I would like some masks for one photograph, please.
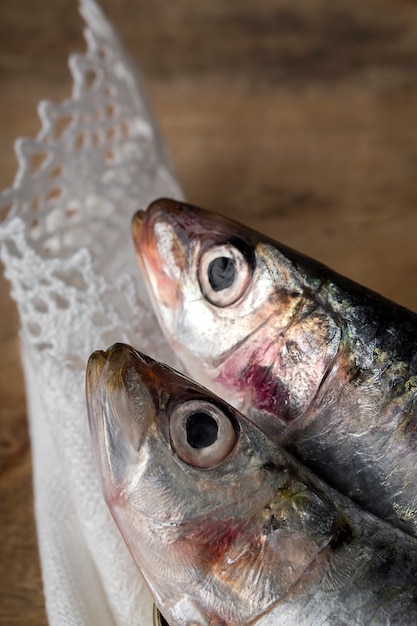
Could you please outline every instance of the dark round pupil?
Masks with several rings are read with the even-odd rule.
[[[235,279],[235,264],[232,258],[226,257],[219,257],[210,262],[208,269],[208,278],[211,286],[214,291],[221,291],[231,286]]]
[[[193,448],[198,449],[207,447],[212,445],[217,440],[218,426],[216,420],[207,413],[199,412],[193,414],[188,417],[186,423],[187,441]]]

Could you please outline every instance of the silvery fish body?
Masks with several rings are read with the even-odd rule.
[[[163,615],[171,626],[286,626],[397,624],[404,626],[417,623],[417,540],[364,511],[320,481],[230,405],[192,381],[121,343],[104,352],[94,352],[87,366],[87,395],[91,433],[105,499],[115,520]]]
[[[229,401],[256,422],[270,437],[291,451],[321,477],[364,507],[413,535],[417,535],[417,315],[344,278],[325,267],[237,223],[186,204],[168,200],[158,200],[145,212],[138,212],[133,221],[133,236],[139,262],[162,330],[191,376]]]

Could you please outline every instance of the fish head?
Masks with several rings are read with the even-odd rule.
[[[263,427],[267,427],[268,415],[272,413],[279,418],[275,423],[279,429],[299,415],[306,412],[338,350],[341,330],[317,295],[321,284],[320,273],[304,259],[244,226],[226,218],[178,201],[162,199],[152,203],[146,212],[140,211],[133,218],[133,238],[138,259],[162,330],[179,358],[194,378],[246,412],[252,407],[261,417]]]
[[[162,198],[152,203],[146,211],[138,211],[134,217],[132,225],[134,243],[139,264],[143,271],[161,325],[171,343],[180,351],[187,350],[200,359],[212,360],[221,356],[237,344],[268,315],[268,304],[274,297],[276,289],[274,265],[269,263],[268,250],[251,230],[226,218],[184,203]],[[293,276],[280,277],[294,296],[301,291],[301,286]],[[289,315],[288,306],[282,306],[282,315]],[[262,320],[255,315],[262,308]]]
[[[90,358],[87,368],[87,401],[91,434],[105,500],[134,559],[148,584],[159,608],[168,621],[182,626],[218,624],[236,625],[250,622],[269,609],[294,588],[302,577],[311,577],[333,537],[336,514],[332,506],[291,457],[271,443],[260,430],[225,402],[189,379],[158,363],[124,344],[117,344],[105,352],[96,352]]]
[[[184,203],[162,199],[152,203],[146,212],[140,211],[133,218],[133,237],[138,260],[146,280],[160,324],[170,342],[178,353],[186,352],[191,357],[212,361],[226,353],[244,338],[254,325],[253,314],[262,306],[266,307],[272,295],[273,285],[269,269],[257,256],[257,246],[251,231],[243,226],[233,224],[226,219]],[[237,318],[241,322],[236,326]]]

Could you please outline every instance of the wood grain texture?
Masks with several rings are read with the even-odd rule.
[[[417,311],[417,76],[417,5],[407,0],[363,0],[359,3],[322,0],[265,0],[225,3],[218,0],[178,0],[173,4],[162,0],[103,0],[102,6],[117,27],[134,59],[140,64],[156,114],[172,154],[177,173],[189,201],[235,217],[320,260],[352,278]],[[2,503],[0,510],[0,624],[42,625],[46,623],[33,517],[30,451],[18,341],[18,321],[5,279],[0,279],[0,492]],[[12,145],[18,135],[35,135],[39,127],[36,110],[39,99],[61,100],[69,95],[72,86],[66,60],[70,52],[84,49],[81,23],[74,0],[2,0],[0,7],[0,188],[12,182],[16,166]]]

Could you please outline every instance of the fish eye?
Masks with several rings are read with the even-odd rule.
[[[252,274],[252,268],[243,250],[231,243],[214,246],[203,252],[200,259],[198,275],[201,290],[205,298],[210,302],[216,306],[221,307],[229,306],[239,300],[246,290],[249,284]]]
[[[233,449],[237,440],[237,431],[229,416],[218,407],[206,401],[190,400],[176,407],[170,416],[170,434],[173,447],[179,458],[189,465],[201,468],[211,468],[222,462],[230,453]]]

